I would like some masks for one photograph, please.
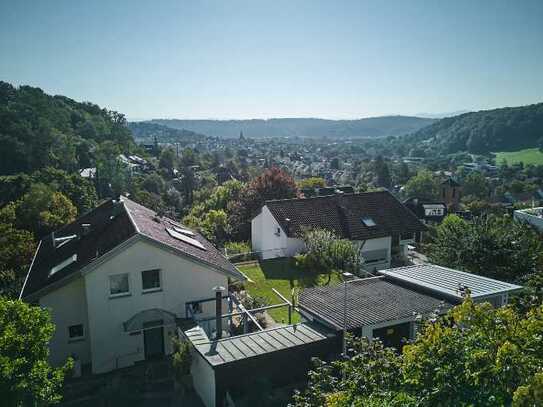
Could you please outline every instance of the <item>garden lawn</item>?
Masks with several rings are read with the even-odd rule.
[[[517,163],[522,162],[526,165],[530,164],[539,165],[543,165],[543,153],[537,148],[532,148],[511,152],[501,152],[495,153],[496,157],[496,164],[498,165],[505,159],[509,165]]]
[[[273,259],[256,263],[237,265],[238,269],[254,282],[245,282],[246,291],[253,297],[263,297],[269,305],[282,303],[282,300],[271,290],[274,288],[290,300],[292,289],[299,291],[304,288],[329,284],[337,284],[342,280],[338,273],[332,273],[329,283],[328,280],[328,275],[318,274],[302,270],[296,266],[294,259]],[[268,311],[271,317],[278,323],[288,323],[288,307],[282,307]],[[300,317],[297,312],[293,312],[292,323],[300,322]]]

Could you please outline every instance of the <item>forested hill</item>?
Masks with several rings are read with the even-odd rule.
[[[221,137],[228,138],[239,137],[241,131],[245,137],[257,138],[274,137],[328,138],[341,138],[346,139],[395,136],[399,136],[414,132],[434,122],[434,119],[404,116],[382,116],[384,117],[367,118],[355,120],[331,120],[312,118],[282,118],[263,120],[258,119],[252,120],[193,120],[159,119],[152,120],[152,122],[178,129],[184,129],[214,137]]]
[[[50,96],[38,88],[27,86],[14,87],[8,83],[0,81],[0,176],[18,173],[30,173],[49,166],[71,172],[91,165],[94,153],[101,142],[110,141],[121,150],[127,150],[134,142],[123,115],[116,112],[106,110],[88,102],[80,103],[64,96]]]
[[[427,127],[421,129],[405,138],[406,142],[422,147],[426,146],[430,149],[443,153],[453,153],[461,151],[466,151],[474,153],[485,153],[499,151],[511,151],[538,146],[543,138],[543,103],[517,107],[509,107],[491,110],[466,113],[461,115],[442,119]]]
[[[144,121],[139,122],[130,122],[128,126],[137,142],[152,143],[155,136],[159,143],[193,143],[204,140],[206,136],[189,130],[172,128],[152,122]]]

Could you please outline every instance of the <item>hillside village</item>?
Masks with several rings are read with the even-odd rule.
[[[2,0],[0,8],[0,407],[543,407],[543,1],[319,1],[89,1],[30,2]]]
[[[435,159],[388,151],[398,139],[354,140],[253,140],[240,133],[238,138],[209,137],[186,131],[127,123],[122,116],[93,106],[46,95],[38,89],[3,85],[5,99],[11,100],[25,94],[72,112],[82,108],[84,124],[73,126],[67,137],[82,152],[59,161],[40,162],[37,150],[5,163],[9,175],[0,176],[3,201],[1,213],[5,252],[1,284],[4,305],[26,307],[50,319],[44,359],[50,364],[50,383],[67,404],[102,403],[111,393],[119,403],[169,403],[198,406],[251,405],[257,396],[270,405],[322,405],[313,398],[308,370],[326,368],[313,365],[315,358],[347,365],[356,359],[345,359],[353,347],[361,346],[384,363],[407,363],[406,349],[417,349],[435,324],[443,324],[457,312],[510,312],[534,325],[540,323],[542,249],[540,203],[542,166],[496,163],[490,155],[457,154]],[[110,120],[113,139],[102,140],[95,123]],[[32,171],[16,166],[25,159]],[[409,399],[415,397],[407,387],[401,387]],[[44,114],[29,104],[38,116]],[[538,355],[529,366],[537,366]]]

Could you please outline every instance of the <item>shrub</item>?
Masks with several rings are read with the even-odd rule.
[[[175,376],[178,381],[181,381],[182,378],[190,373],[190,368],[192,360],[190,345],[188,341],[182,340],[176,337],[172,338],[173,347],[172,364],[174,371]]]

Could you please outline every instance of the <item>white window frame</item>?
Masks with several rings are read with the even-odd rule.
[[[73,342],[80,341],[85,339],[85,327],[83,323],[79,323],[81,324],[76,324],[70,325],[67,327],[68,335],[68,340],[69,342]],[[83,335],[79,336],[73,336],[75,337],[70,336],[70,328],[74,326],[78,326],[79,325],[82,327]]]
[[[109,275],[108,281],[109,283],[109,297],[112,298],[122,297],[131,295],[130,273],[116,273],[118,274],[113,274]],[[111,292],[112,287],[111,286],[111,278],[116,276],[120,276],[121,275],[127,275],[128,289],[126,292],[114,293]]]
[[[162,291],[162,276],[161,269],[157,268],[153,269],[142,270],[141,272],[140,272],[142,284],[142,293],[149,293],[153,292]],[[158,274],[159,286],[145,289],[143,286],[143,273],[148,272],[152,272],[150,271],[154,271],[158,272]]]

